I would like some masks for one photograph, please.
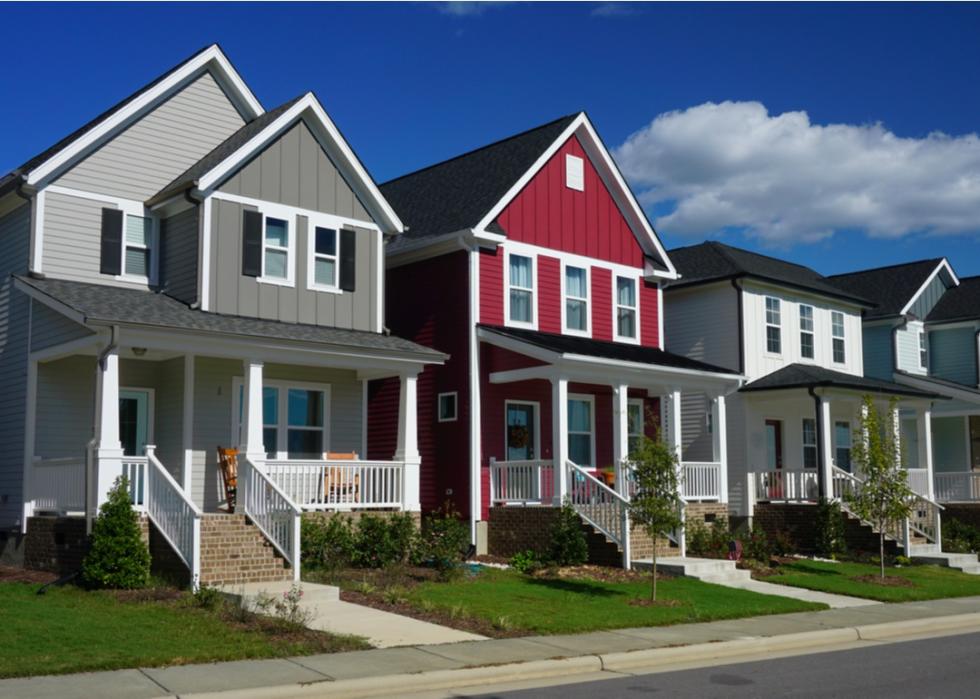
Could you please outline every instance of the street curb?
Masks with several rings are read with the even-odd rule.
[[[179,699],[226,699],[231,696],[243,699],[305,699],[327,695],[334,699],[358,699],[520,681],[527,681],[607,672],[652,671],[699,662],[735,658],[753,653],[784,654],[788,651],[831,649],[842,644],[899,638],[903,636],[951,631],[980,630],[980,612],[955,615],[760,637],[755,637],[691,645],[513,663],[476,667],[344,680],[284,685],[203,693],[182,693]]]

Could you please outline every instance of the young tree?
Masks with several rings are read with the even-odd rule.
[[[913,493],[909,487],[907,473],[901,464],[901,451],[896,439],[894,425],[897,409],[897,401],[892,399],[889,406],[886,423],[868,395],[864,397],[863,402],[864,409],[861,421],[861,438],[853,449],[853,462],[858,468],[863,482],[860,487],[846,494],[845,498],[855,514],[876,527],[879,534],[880,572],[881,578],[885,578],[884,545],[886,530],[889,525],[896,525],[909,516],[912,508]]]
[[[682,525],[681,512],[682,502],[679,493],[679,481],[677,457],[673,450],[662,441],[643,437],[641,442],[631,455],[635,492],[629,505],[630,519],[642,527],[654,542],[662,532],[676,529]],[[653,558],[651,600],[655,601],[657,592],[657,552],[654,544]]]
[[[121,476],[115,482],[94,523],[91,540],[91,547],[82,563],[82,580],[87,586],[124,589],[143,588],[149,582],[150,568],[150,553],[142,538],[138,516],[131,504],[128,489],[128,480]]]

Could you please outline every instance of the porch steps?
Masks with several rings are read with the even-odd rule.
[[[980,561],[976,554],[942,552],[937,545],[912,545],[909,557],[918,562],[932,564],[956,569],[968,574],[980,575]]]
[[[657,570],[672,575],[693,578],[706,582],[725,585],[733,585],[751,581],[751,571],[737,569],[735,561],[720,559],[711,559],[687,557],[668,557],[657,561]],[[632,567],[636,570],[645,570],[649,571],[652,566],[652,559],[632,560]]]
[[[257,527],[252,524],[241,514],[205,514],[201,522],[201,584],[216,586],[241,585],[241,584],[292,580],[292,572],[283,558]]]
[[[589,524],[583,520],[581,526],[586,538],[588,549],[588,560],[590,564],[612,567],[621,567],[623,560],[622,552],[619,546]],[[652,542],[644,531],[634,528],[631,533],[631,547],[634,557],[652,557],[653,547],[656,544],[658,557],[676,557],[679,551],[675,544],[664,537],[658,539],[656,543]]]

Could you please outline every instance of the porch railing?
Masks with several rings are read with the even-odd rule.
[[[156,458],[154,447],[147,445],[146,492],[146,512],[150,519],[189,569],[193,588],[197,588],[200,578],[200,533],[202,512],[193,502],[176,482],[160,461]]]
[[[935,499],[941,502],[969,502],[980,501],[980,472],[964,471],[966,472],[938,472],[934,474]]]
[[[917,468],[915,469],[907,469],[909,487],[916,493],[927,496],[929,492],[928,470]]]
[[[123,456],[121,463],[121,475],[127,479],[130,498],[135,510],[141,512],[146,512],[146,479],[148,460],[147,456]]]
[[[566,461],[565,465],[569,502],[579,515],[594,528],[621,548],[625,568],[630,566],[630,531],[628,507],[629,503],[628,499],[607,486],[587,471],[570,461]]]
[[[491,500],[492,504],[511,503],[522,503],[549,504],[553,502],[556,492],[555,474],[553,462],[548,460],[497,461],[491,457],[490,462],[490,484]]]
[[[785,502],[808,502],[817,500],[819,496],[818,473],[814,470],[796,470],[780,469],[776,470],[757,471],[749,474],[751,492],[756,502],[768,501]]]
[[[239,496],[244,505],[244,512],[279,551],[293,568],[294,580],[299,580],[300,568],[300,523],[302,511],[270,477],[265,474],[244,455],[239,458]]]
[[[720,476],[721,464],[716,462],[681,462],[681,475],[682,479],[681,490],[683,497],[687,500],[720,500]]]
[[[404,501],[405,467],[403,462],[354,460],[346,461],[297,460],[266,460],[264,468],[265,473],[293,503],[306,510],[339,510],[359,508],[402,508]]]
[[[30,477],[30,498],[34,511],[49,511],[61,513],[76,512],[84,512],[86,503],[85,492],[85,477],[86,461],[84,455],[75,457],[53,458],[36,458],[33,462],[33,467]]]

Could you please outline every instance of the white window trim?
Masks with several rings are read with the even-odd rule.
[[[577,394],[569,393],[567,397],[568,402],[577,401],[588,402],[590,405],[590,431],[591,453],[590,457],[591,465],[587,467],[597,471],[599,467],[596,461],[596,427],[595,396],[591,394]],[[573,431],[569,427],[565,436],[566,445],[566,453],[570,454],[569,437],[574,434],[578,435],[585,434],[585,432]],[[575,464],[584,468],[585,466],[581,464]]]
[[[817,433],[816,418],[803,417],[800,423],[801,431],[800,435],[801,453],[801,468],[807,469],[806,462],[806,454],[807,448],[813,448],[816,455],[816,462],[814,470],[819,469],[819,436]],[[803,425],[808,421],[812,422],[814,427],[814,440],[813,444],[808,444],[805,440],[805,436],[806,432]]]
[[[297,217],[291,208],[262,202],[257,208],[262,217],[261,233],[262,237],[261,260],[261,275],[255,279],[260,283],[291,287],[295,286],[295,276],[297,239]],[[287,252],[286,274],[286,279],[266,276],[266,253],[268,249],[283,251]],[[268,217],[285,221],[287,225],[287,244],[285,248],[268,244],[266,240],[266,224]]]
[[[565,157],[565,173],[566,187],[576,191],[585,191],[585,177],[584,158],[568,153]]]
[[[567,263],[562,260],[561,265],[561,322],[564,334],[587,337],[592,337],[592,328],[591,271],[590,267]],[[584,301],[586,306],[586,326],[584,330],[570,328],[567,323],[567,309],[566,304],[567,300]],[[566,270],[570,267],[583,270],[585,274],[586,295],[582,297],[569,297],[567,290]]]
[[[919,368],[922,369],[928,370],[929,362],[929,350],[926,332],[923,328],[918,331],[918,340]]]
[[[534,442],[532,446],[533,454],[533,460],[542,460],[541,445],[540,421],[541,417],[540,403],[536,401],[532,401],[515,399],[507,399],[504,403],[504,416],[503,425],[504,433],[503,450],[504,460],[509,460],[508,449],[508,436],[507,413],[511,405],[519,406],[520,405],[532,406],[534,410]]]
[[[507,252],[530,257],[544,256],[553,258],[574,266],[590,268],[600,268],[624,276],[635,276],[642,279],[645,273],[643,268],[585,256],[574,253],[518,241],[507,240],[502,246]]]
[[[307,229],[306,233],[307,245],[306,258],[307,262],[306,285],[307,290],[339,294],[343,293],[340,287],[341,229],[350,228],[353,224],[339,217],[326,215],[307,216]],[[336,253],[332,258],[335,262],[335,279],[333,285],[318,284],[315,280],[315,264],[317,257],[331,260],[331,256],[316,253],[316,227],[331,229],[336,232]]]
[[[437,394],[437,404],[436,409],[438,423],[458,421],[459,406],[458,397],[458,392],[453,391],[451,392],[445,392]],[[442,404],[442,398],[451,396],[453,399],[453,413],[451,417],[443,417],[441,408]]]
[[[627,444],[629,444],[629,440],[635,437],[641,439],[646,434],[645,415],[645,400],[642,398],[627,398],[627,406],[638,406],[640,411],[640,433],[629,433],[629,422],[627,418]],[[707,414],[711,414],[709,410]]]
[[[512,251],[505,248],[504,265],[504,326],[538,330],[538,294],[537,255],[526,253],[522,251]],[[510,312],[510,293],[511,289],[510,260],[512,255],[529,258],[531,262],[531,286],[530,290],[531,298],[530,306],[531,316],[530,322],[512,320]],[[514,287],[518,290],[528,290],[523,287]]]
[[[124,386],[120,385],[118,390],[120,394],[125,391],[136,392],[144,392],[148,394],[147,417],[147,444],[154,445],[155,433],[154,429],[155,419],[155,388],[139,386]]]
[[[848,355],[846,337],[846,316],[843,312],[832,310],[830,313],[831,335],[831,354],[830,358],[832,363],[838,365],[842,366],[847,364]],[[842,340],[844,361],[837,361],[835,357],[834,346],[834,340]],[[834,316],[839,314],[841,321],[840,325],[841,331],[840,337],[834,334]]]
[[[331,385],[329,384],[283,380],[263,379],[262,388],[270,387],[278,389],[277,409],[279,422],[275,425],[263,423],[263,428],[277,427],[277,452],[274,460],[288,460],[288,429],[305,429],[311,431],[316,428],[292,427],[288,425],[288,389],[292,389],[322,391],[324,400],[323,415],[323,449],[325,453],[331,451]],[[239,413],[242,412],[239,398],[244,382],[242,377],[233,377],[232,395],[231,436],[236,448],[241,440],[240,432]]]
[[[763,318],[764,322],[763,345],[764,354],[773,357],[781,357],[783,353],[784,339],[782,332],[782,319],[783,315],[782,304],[782,299],[769,295],[763,296]],[[768,334],[768,328],[772,327],[779,329],[779,351],[776,352],[769,349]],[[776,302],[778,308],[779,320],[778,324],[769,322],[768,303],[770,299]]]
[[[816,324],[816,310],[813,305],[805,303],[798,303],[799,337],[800,352],[799,350],[800,360],[804,362],[815,362],[817,353],[816,350],[815,330]],[[803,341],[802,339],[804,334],[809,335],[811,340],[811,348],[814,356],[808,357],[803,354]],[[803,326],[804,317],[803,312],[804,308],[810,308],[810,329],[806,330]]]
[[[613,273],[612,278],[612,323],[613,337],[615,341],[620,342],[639,345],[642,332],[641,326],[640,303],[640,286],[641,280],[640,276]],[[631,308],[627,306],[620,306],[618,299],[618,285],[617,283],[619,278],[632,279],[635,290],[635,305],[633,309],[635,312],[635,337],[623,336],[619,334],[618,314],[619,308]]]

